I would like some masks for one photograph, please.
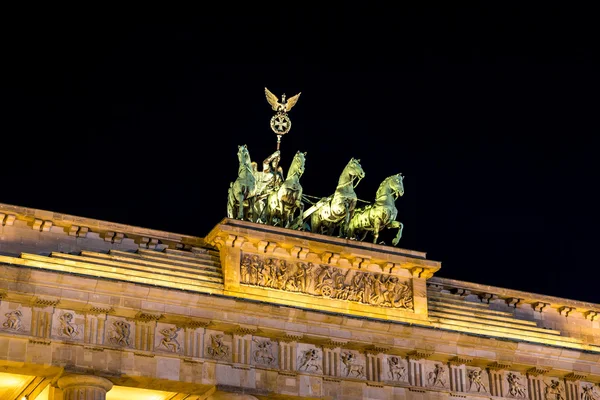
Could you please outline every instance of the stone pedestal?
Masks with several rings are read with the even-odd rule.
[[[63,392],[63,400],[105,400],[107,392],[111,390],[113,385],[109,380],[101,377],[89,375],[67,375],[60,378],[57,383],[59,387]]]

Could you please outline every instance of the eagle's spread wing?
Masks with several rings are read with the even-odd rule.
[[[268,102],[272,107],[273,110],[276,111],[278,110],[279,101],[276,95],[275,95],[271,92],[265,87],[265,92],[266,98]]]
[[[286,111],[288,111],[288,113],[297,102],[301,93],[298,93],[298,94],[289,98],[286,103]]]

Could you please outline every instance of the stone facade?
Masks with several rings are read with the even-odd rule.
[[[225,219],[203,238],[175,234],[0,204],[0,399],[126,399],[250,399],[254,398],[383,399],[422,400],[459,398],[480,399],[499,398],[541,400],[600,400],[600,329],[598,319],[600,305],[434,277],[442,264],[428,259],[425,253]]]

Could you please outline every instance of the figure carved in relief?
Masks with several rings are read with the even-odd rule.
[[[316,371],[321,371],[320,359],[319,354],[317,349],[311,349],[304,351],[303,356],[301,356],[298,369],[308,371],[312,368]]]
[[[73,318],[73,314],[68,312],[61,315],[59,319],[61,326],[59,330],[59,334],[72,338],[76,337],[79,333],[77,326],[72,324]]]
[[[130,347],[130,324],[124,321],[117,320],[119,321],[114,321],[110,338],[109,337],[110,342],[116,345],[125,346]]]
[[[588,385],[586,386],[582,385],[581,400],[598,400],[598,397],[596,393],[593,385]]]
[[[364,366],[357,363],[356,357],[353,353],[349,352],[341,353],[341,360],[345,367],[347,377],[353,376],[358,377],[364,377]]]
[[[7,319],[3,324],[3,328],[4,328],[17,331],[20,330],[21,326],[21,321],[22,313],[19,309],[8,313],[4,313]]]
[[[468,373],[469,382],[470,382],[469,390],[471,391],[475,389],[478,393],[479,392],[483,391],[487,393],[488,392],[482,380],[482,370],[470,370]]]
[[[563,389],[560,384],[561,383],[557,380],[551,380],[550,386],[544,382],[546,386],[544,390],[545,394],[545,399],[548,400],[565,400],[565,397],[563,395]]]
[[[181,328],[175,327],[164,328],[159,332],[164,336],[161,340],[161,345],[166,348],[166,349],[176,353],[180,351],[180,345],[177,340],[178,333]]]
[[[260,341],[253,339],[256,344],[257,348],[254,353],[254,361],[258,363],[268,364],[272,364],[276,361],[272,351],[272,342],[269,340],[264,340]]]
[[[509,384],[509,389],[508,394],[513,397],[517,397],[526,398],[525,388],[520,382],[520,378],[510,371],[507,376],[507,380]]]
[[[391,380],[402,381],[406,381],[406,368],[402,365],[399,357],[395,356],[391,356],[387,358],[389,370],[388,373]]]
[[[208,351],[209,355],[215,358],[221,358],[229,356],[229,346],[223,343],[223,334],[216,334],[211,336],[211,345],[208,346]]]
[[[442,364],[436,364],[433,371],[430,371],[428,375],[428,381],[431,387],[432,386],[438,386],[446,387],[445,378],[445,369]]]

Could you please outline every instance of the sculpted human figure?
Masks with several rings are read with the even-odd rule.
[[[520,383],[520,380],[518,376],[511,372],[509,372],[507,376],[507,380],[509,384],[509,395],[513,397],[520,397],[524,398],[527,397],[526,395],[524,386]]]
[[[484,384],[482,380],[482,371],[480,370],[471,370],[468,374],[469,382],[470,380],[470,385],[469,390],[473,390],[475,385],[475,389],[479,392],[483,391],[487,393],[487,389]]]
[[[78,333],[77,327],[72,325],[73,315],[70,313],[63,313],[59,318],[61,325],[60,335],[65,335],[72,338],[78,335],[79,331]]]
[[[5,314],[7,318],[5,322],[3,323],[3,327],[8,329],[15,330],[19,330],[21,327],[21,322],[20,318],[22,317],[22,314],[20,310],[16,310]]]
[[[179,352],[180,348],[180,345],[177,340],[178,333],[180,330],[180,328],[174,327],[170,327],[161,330],[160,333],[164,336],[161,341],[161,345],[167,349],[173,352]]]
[[[581,400],[598,400],[598,397],[594,389],[594,385],[588,385],[586,386],[582,385]]]

